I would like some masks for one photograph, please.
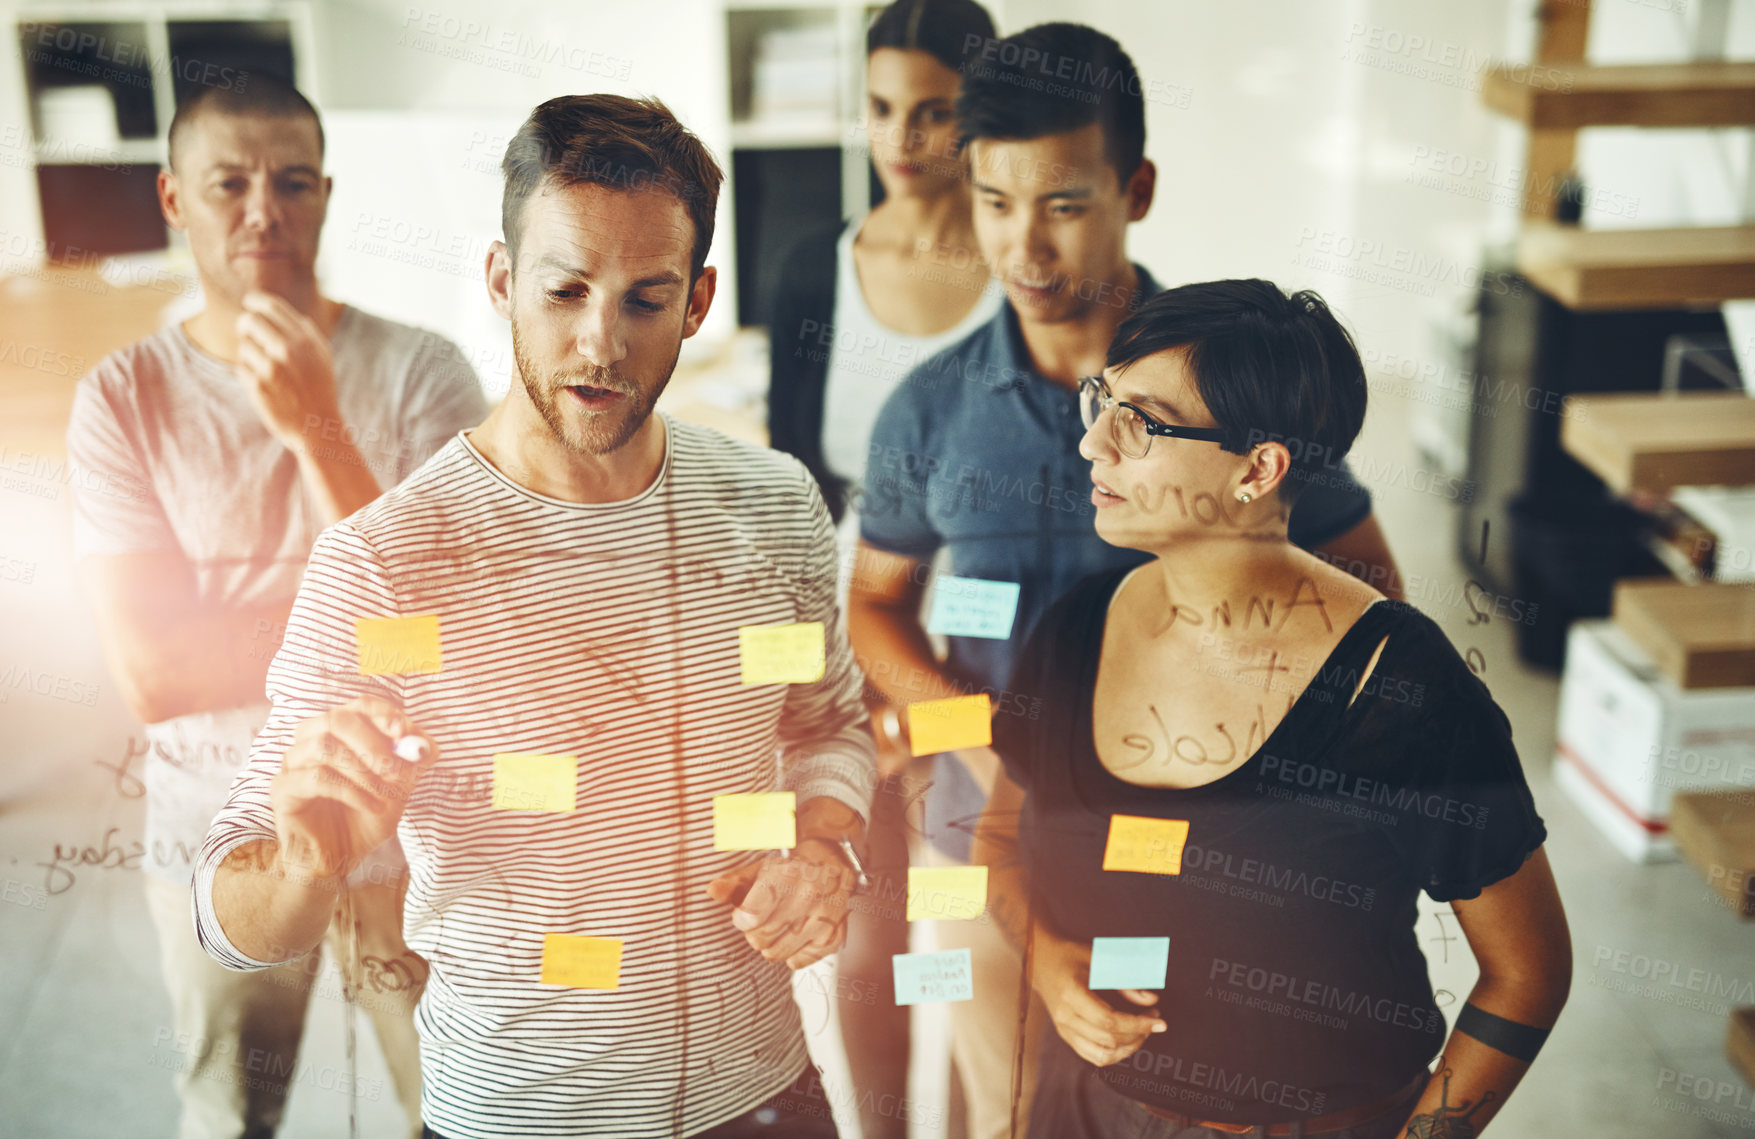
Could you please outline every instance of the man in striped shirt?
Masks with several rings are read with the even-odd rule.
[[[507,147],[503,231],[486,264],[490,300],[511,322],[520,382],[479,428],[460,434],[397,490],[325,532],[316,545],[268,683],[273,711],[198,858],[195,889],[199,937],[216,960],[235,969],[262,968],[314,945],[338,904],[337,882],[365,851],[398,834],[410,864],[406,941],[432,965],[419,1012],[428,1134],[451,1139],[521,1136],[834,1136],[822,1099],[784,1094],[810,1068],[788,975],[838,949],[855,872],[841,840],[860,841],[875,772],[858,671],[837,620],[832,524],[812,480],[798,461],[651,413],[681,350],[709,310],[716,276],[705,264],[721,172],[705,148],[656,101],[596,95],[557,98],[538,107]],[[717,847],[717,797],[793,791],[797,841],[789,857]],[[792,624],[823,655],[785,684],[745,674],[744,630]],[[403,638],[380,653],[372,638],[384,631]]]

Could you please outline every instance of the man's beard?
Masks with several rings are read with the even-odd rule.
[[[598,456],[611,454],[626,444],[647,421],[673,373],[680,354],[681,338],[663,373],[649,390],[611,369],[586,367],[565,372],[542,373],[524,352],[515,316],[511,322],[515,363],[529,399],[556,439],[571,451]],[[570,425],[562,401],[574,400],[565,390],[568,386],[586,386],[624,393],[612,409],[586,413],[586,426]]]

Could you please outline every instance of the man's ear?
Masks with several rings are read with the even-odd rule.
[[[156,188],[161,210],[167,224],[173,229],[179,232],[185,231],[186,227],[181,215],[180,189],[171,170],[167,168],[161,168],[156,179]]]
[[[318,229],[320,233],[327,220],[327,211],[332,198],[333,180],[332,176],[325,176],[322,181],[323,189],[323,194],[319,209]]]
[[[716,291],[716,269],[711,266],[705,266],[695,281],[690,293],[682,334],[684,340],[696,334],[707,315]]]
[[[1155,164],[1149,159],[1143,159],[1129,180],[1126,190],[1128,201],[1128,221],[1135,222],[1142,220],[1150,210],[1155,194],[1156,171]]]
[[[488,247],[484,267],[485,279],[490,302],[498,315],[507,320],[512,318],[511,292],[512,288],[512,261],[510,252],[503,241],[495,241]]]

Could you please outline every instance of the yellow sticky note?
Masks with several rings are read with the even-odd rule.
[[[988,866],[954,866],[950,867],[909,867],[906,920],[913,921],[930,919],[967,920],[977,918],[984,912],[988,878]]]
[[[1116,814],[1112,816],[1102,869],[1169,875],[1180,875],[1182,856],[1190,825],[1187,820],[1172,820]]]
[[[989,695],[983,694],[916,703],[907,705],[911,755],[919,756],[963,748],[989,745],[991,741],[991,705]]]
[[[796,845],[795,792],[790,792],[716,795],[713,801],[714,823],[714,849],[718,851],[790,849]]]
[[[556,812],[572,812],[576,805],[576,757],[563,755],[502,753],[493,756],[493,785],[491,805],[493,809]]]
[[[363,676],[438,673],[442,671],[440,620],[436,613],[416,616],[356,619],[356,640],[359,674]]]
[[[545,933],[540,976],[541,983],[583,989],[616,990],[619,986],[619,974],[624,940],[553,933]]]
[[[824,628],[820,621],[776,626],[745,626],[738,629],[742,684],[812,683],[822,679],[826,666]]]

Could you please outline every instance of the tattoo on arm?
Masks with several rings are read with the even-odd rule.
[[[1473,1139],[1479,1132],[1471,1117],[1481,1108],[1494,1101],[1498,1094],[1490,1089],[1479,1100],[1472,1103],[1465,1101],[1452,1108],[1449,1102],[1449,1088],[1454,1071],[1446,1065],[1438,1074],[1442,1080],[1440,1104],[1434,1111],[1412,1116],[1406,1124],[1406,1133],[1409,1139]]]
[[[1504,1018],[1480,1008],[1472,1003],[1466,1003],[1460,1012],[1455,1027],[1455,1031],[1469,1036],[1487,1046],[1526,1063],[1532,1063],[1548,1037],[1550,1030],[1527,1025]]]

